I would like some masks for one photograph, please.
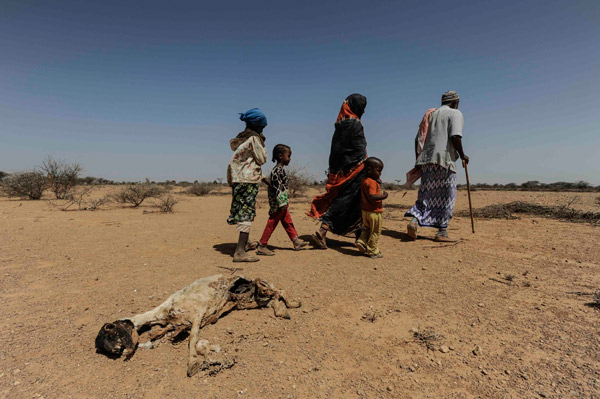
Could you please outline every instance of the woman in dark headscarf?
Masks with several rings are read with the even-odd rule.
[[[341,235],[346,235],[359,230],[362,221],[361,210],[361,194],[360,187],[364,174],[364,161],[367,157],[366,149],[367,145],[360,119],[363,114],[367,104],[366,97],[359,94],[352,94],[346,98],[342,106],[335,124],[335,130],[332,140],[329,162],[328,180],[325,193],[314,198],[308,215],[322,222],[320,229],[312,236],[318,248],[327,249],[326,236],[328,231]]]

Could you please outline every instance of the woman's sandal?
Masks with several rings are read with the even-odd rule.
[[[260,259],[258,257],[250,255],[247,252],[242,255],[238,256],[234,255],[233,260],[233,262],[239,263],[240,262],[258,262]]]
[[[327,249],[327,245],[325,237],[324,237],[317,231],[310,237],[312,237],[316,247],[320,249]]]

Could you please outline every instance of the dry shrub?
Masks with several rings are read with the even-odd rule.
[[[593,302],[595,306],[600,307],[600,290],[596,290],[592,295]]]
[[[112,200],[111,196],[107,195],[99,198],[88,198],[88,195],[92,190],[91,186],[77,191],[72,191],[68,194],[63,203],[49,201],[51,205],[59,207],[62,211],[73,210],[88,210],[93,211],[101,209],[102,206],[109,204]]]
[[[35,170],[37,171],[17,172],[7,177],[2,180],[2,189],[5,194],[10,197],[14,197],[27,198],[33,200],[38,200],[42,197],[43,193],[49,186],[49,182],[42,172]]]
[[[145,200],[149,198],[158,198],[163,194],[163,190],[157,185],[149,183],[140,183],[128,186],[120,190],[120,191],[113,195],[115,201],[122,204],[129,204],[133,207],[138,207]]]
[[[414,331],[413,336],[417,342],[424,344],[428,350],[436,350],[437,345],[440,341],[444,339],[443,335],[438,333],[431,327],[421,331]]]
[[[398,180],[394,183],[390,182],[384,182],[380,185],[383,190],[387,190],[391,191],[405,189],[403,185],[400,184]]]
[[[177,200],[170,196],[165,197],[167,198],[162,198],[157,205],[157,208],[158,206],[160,212],[165,213],[171,213],[173,212],[173,208],[178,202]]]
[[[188,194],[198,196],[205,196],[209,194],[212,190],[216,188],[216,185],[212,183],[201,182],[199,183],[195,182],[185,190],[185,193]]]
[[[46,174],[50,186],[50,190],[54,193],[57,199],[67,199],[69,194],[73,188],[79,181],[79,176],[83,169],[78,163],[68,163],[63,160],[57,160],[50,156],[41,164],[40,171]]]
[[[600,223],[600,212],[582,211],[571,208],[568,205],[564,206],[546,206],[518,201],[505,204],[494,204],[478,209],[474,209],[473,213],[475,217],[487,219],[499,218],[500,219],[518,219],[517,214],[525,214],[572,222],[585,222],[597,224]],[[458,212],[458,216],[469,217],[469,211],[462,211]]]
[[[290,197],[300,197],[305,192],[307,187],[311,185],[314,180],[311,175],[307,172],[305,167],[292,167],[287,170],[288,184],[288,193]]]

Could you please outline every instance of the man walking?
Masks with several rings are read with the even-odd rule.
[[[423,148],[416,162],[417,167],[421,167],[423,172],[417,202],[404,216],[413,216],[407,227],[408,236],[416,240],[418,226],[439,228],[435,237],[435,241],[449,241],[447,230],[448,225],[453,213],[456,197],[456,161],[459,157],[468,164],[469,158],[464,154],[462,146],[463,115],[458,109],[460,99],[458,93],[454,91],[449,91],[442,94],[441,107],[431,114],[428,131]]]

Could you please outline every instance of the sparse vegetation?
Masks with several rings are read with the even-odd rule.
[[[594,304],[598,307],[600,307],[600,289],[594,292],[592,298]]]
[[[42,196],[44,191],[48,188],[49,184],[48,180],[41,171],[34,170],[36,171],[18,172],[2,179],[2,189],[5,194],[10,197],[14,197],[27,198],[33,200],[39,200]]]
[[[112,202],[112,198],[108,195],[97,198],[89,198],[89,193],[93,190],[90,186],[76,191],[74,190],[68,194],[63,203],[50,201],[51,205],[59,207],[63,211],[71,210],[76,207],[76,210],[88,210],[93,211],[98,210],[103,206]]]
[[[9,176],[9,174],[5,172],[1,171],[0,172],[0,183],[5,177]]]
[[[307,187],[311,185],[314,181],[304,167],[292,167],[287,170],[288,182],[288,193],[290,197],[298,197],[302,195],[305,191]]]
[[[517,275],[511,274],[505,274],[504,277],[505,280],[509,282],[511,282],[515,280],[516,276]]]
[[[143,203],[143,201],[149,198],[157,198],[164,193],[162,188],[154,184],[148,183],[138,183],[125,187],[115,194],[113,196],[115,201],[122,204],[129,204],[133,207],[137,207]]]
[[[57,199],[66,199],[75,185],[79,182],[79,175],[84,169],[77,163],[68,163],[62,160],[57,160],[50,156],[44,161],[39,169],[45,174],[48,180],[50,190],[54,193]]]
[[[563,192],[569,191],[580,192],[595,192],[600,191],[600,186],[595,187],[589,183],[584,181],[568,182],[542,183],[538,181],[529,181],[519,185],[515,183],[503,184],[497,184],[480,183],[471,185],[471,191],[484,190],[507,191],[540,191]],[[466,185],[459,185],[458,189],[466,189]]]
[[[157,206],[162,213],[169,213],[173,212],[173,208],[178,202],[177,200],[170,196],[165,197],[167,198],[161,198]]]
[[[425,345],[428,350],[436,350],[439,342],[444,339],[443,335],[438,333],[431,327],[421,331],[413,331],[413,336],[417,342]]]
[[[216,185],[212,183],[200,182],[194,182],[193,184],[188,187],[185,191],[185,193],[192,195],[199,196],[205,196],[209,194],[210,192],[216,188]]]
[[[474,216],[478,218],[491,219],[495,218],[506,219],[518,219],[517,214],[525,214],[573,222],[586,222],[596,224],[600,223],[600,212],[587,212],[574,209],[569,207],[569,205],[561,206],[549,206],[539,205],[520,201],[516,201],[505,204],[494,204],[478,209],[473,210]],[[468,211],[460,211],[457,216],[469,217]]]

